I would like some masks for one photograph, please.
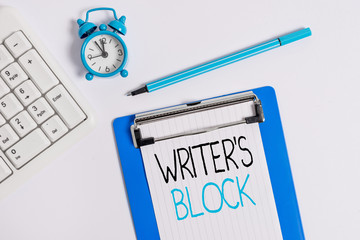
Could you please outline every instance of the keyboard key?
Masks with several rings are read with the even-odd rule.
[[[3,158],[0,155],[0,183],[4,180],[13,173],[12,172],[12,171],[5,162]]]
[[[44,123],[41,127],[50,140],[53,142],[60,138],[61,137],[67,132],[68,132],[68,129],[61,119],[60,119],[57,115],[52,117]]]
[[[22,137],[24,136],[35,128],[37,127],[37,125],[27,111],[23,111],[10,120],[10,123],[20,137]]]
[[[6,121],[4,117],[0,114],[0,126],[6,123]]]
[[[0,146],[1,150],[5,150],[15,143],[19,138],[15,132],[11,127],[9,124],[7,124],[0,128]]]
[[[58,85],[53,89],[46,94],[45,96],[50,103],[64,121],[68,128],[70,128],[70,129],[74,127],[81,122],[86,119],[86,116],[77,104],[70,95],[65,89],[62,85]]]
[[[59,81],[44,61],[37,52],[33,49],[27,52],[22,56],[18,59],[18,60],[20,64],[28,74],[35,84],[40,90],[43,94],[49,90],[56,85]]]
[[[25,80],[29,78],[19,65],[17,62],[11,64],[3,70],[1,71],[1,75],[6,82],[10,87],[10,88],[14,88]]]
[[[31,160],[40,153],[51,144],[49,140],[42,131],[38,128],[33,131],[22,139],[17,143],[6,151],[6,154],[13,165],[18,169]]]
[[[15,96],[13,93],[11,93],[7,95],[0,100],[0,111],[7,120],[8,120],[14,116],[23,109],[23,107],[19,101]]]
[[[1,70],[9,64],[14,61],[14,59],[11,55],[7,50],[4,45],[0,45],[0,70]]]
[[[5,46],[6,46],[15,58],[17,58],[31,48],[32,46],[28,40],[25,36],[21,31],[19,31],[14,33],[4,41]]]
[[[28,80],[26,81],[16,88],[14,92],[16,95],[20,100],[22,104],[26,106],[41,96],[41,94],[34,84],[33,84],[31,80]]]
[[[48,103],[44,98],[40,98],[28,107],[28,111],[38,124],[42,123],[43,122],[47,119],[54,114],[54,111]]]
[[[4,96],[5,94],[9,93],[10,89],[9,88],[1,78],[0,79],[0,98]]]

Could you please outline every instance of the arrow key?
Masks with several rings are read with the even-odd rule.
[[[41,96],[41,94],[39,90],[37,88],[32,82],[31,80],[27,80],[15,89],[15,91],[14,91],[16,95],[20,100],[22,104],[26,106],[33,102],[33,101]]]
[[[23,111],[10,120],[10,124],[15,130],[21,138],[22,137],[24,136],[32,130],[37,127],[37,125],[27,111]]]

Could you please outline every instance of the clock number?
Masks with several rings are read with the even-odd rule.
[[[106,38],[102,38],[101,40],[100,38],[100,42],[104,43],[105,45],[106,43]]]
[[[110,71],[110,68],[108,68],[107,65],[105,71],[108,72]]]
[[[92,59],[92,55],[91,54],[87,54],[89,55],[87,56],[90,61]]]
[[[118,52],[121,57],[123,54],[123,53],[122,49],[118,49]]]

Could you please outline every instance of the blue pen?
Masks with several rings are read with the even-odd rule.
[[[144,86],[127,94],[128,96],[132,96],[147,92],[151,92],[171,85],[199,75],[235,62],[242,60],[269,50],[274,49],[279,47],[293,42],[302,39],[306,37],[311,36],[311,32],[310,28],[306,28],[286,35],[264,43],[258,45],[223,57],[206,63],[186,70],[181,72],[155,81],[147,84]]]

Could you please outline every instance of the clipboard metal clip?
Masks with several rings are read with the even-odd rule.
[[[199,134],[223,128],[240,124],[244,124],[261,123],[265,121],[262,105],[260,99],[251,91],[249,92],[241,93],[233,95],[186,104],[164,109],[138,114],[135,117],[134,123],[131,128],[132,139],[135,147],[138,148],[142,146],[153,144],[157,142],[179,137]],[[161,137],[149,137],[143,138],[141,132],[140,125],[148,123],[163,120],[184,115],[213,109],[242,103],[252,101],[254,104],[255,115],[253,116],[247,117],[241,120],[218,125],[216,126],[190,131],[179,133]]]

